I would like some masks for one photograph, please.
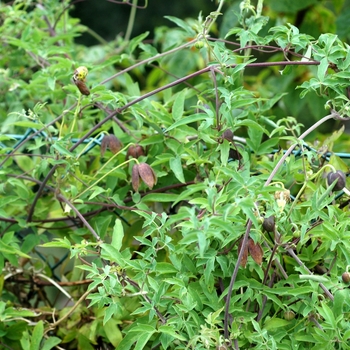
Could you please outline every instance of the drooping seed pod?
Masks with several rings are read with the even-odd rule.
[[[344,283],[349,284],[350,282],[350,273],[348,272],[344,272],[342,275],[342,279]]]
[[[75,84],[78,88],[82,95],[86,95],[86,96],[90,95],[90,91],[86,85],[84,81],[79,80],[75,80],[74,82]]]
[[[90,95],[90,92],[88,88],[85,83],[86,82],[86,78],[88,73],[88,69],[84,66],[80,66],[74,71],[73,80],[75,84],[78,88],[81,93],[82,94],[87,96]]]

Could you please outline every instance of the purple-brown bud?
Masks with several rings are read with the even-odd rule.
[[[140,164],[135,164],[132,169],[132,183],[133,189],[137,192],[139,188],[140,184],[140,178],[151,190],[157,181],[157,178],[153,170],[148,164],[144,163],[138,163]]]
[[[115,154],[120,151],[120,150],[122,147],[123,146],[121,142],[116,136],[112,135],[105,135],[101,143],[101,156],[103,157],[107,148],[109,148],[113,154]]]
[[[140,157],[141,156],[145,155],[145,152],[143,147],[137,144],[138,145],[131,145],[128,149],[126,156],[126,159],[132,158],[136,158],[136,159]]]

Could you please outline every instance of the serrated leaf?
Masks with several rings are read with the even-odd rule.
[[[120,252],[114,247],[111,244],[103,243],[101,245],[102,250],[101,253],[101,257],[109,260],[113,262],[115,262],[119,265],[123,267],[125,265],[124,263],[124,259]]]
[[[167,334],[171,336],[176,339],[178,339],[185,342],[186,338],[178,334],[174,329],[174,327],[163,325],[158,328],[158,330],[159,332]]]

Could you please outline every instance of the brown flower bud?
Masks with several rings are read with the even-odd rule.
[[[245,267],[247,262],[248,254],[248,246],[247,244],[244,248],[244,250],[242,258],[240,264],[243,267]],[[242,248],[242,246],[243,240],[240,240],[240,242],[238,246],[238,253],[239,255]]]
[[[233,136],[234,136],[232,131],[229,129],[228,129],[224,131],[221,137],[223,138],[221,139],[225,139],[230,142],[233,142]]]
[[[253,259],[257,264],[261,265],[263,256],[263,251],[259,243],[256,243],[252,240],[254,239],[249,239],[248,242],[248,249],[250,254]]]
[[[272,214],[270,217],[264,218],[263,224],[262,225],[264,229],[268,232],[274,232],[275,226],[275,218]]]
[[[126,156],[126,159],[133,158],[139,158],[141,156],[145,155],[145,152],[143,147],[137,144],[138,145],[131,145],[128,149]]]
[[[155,184],[156,184],[157,180],[156,176],[153,170],[148,164],[144,163],[139,163],[141,164],[135,164],[132,169],[132,183],[133,189],[137,192],[139,188],[140,184],[140,178],[151,190]]]
[[[100,153],[101,153],[101,157],[103,157],[105,153],[105,151],[106,151],[109,144],[109,135],[104,135],[103,140],[102,138]]]
[[[107,148],[109,148],[113,154],[116,154],[118,152],[119,152],[122,147],[123,146],[121,142],[116,136],[112,135],[105,135],[101,143],[101,156],[103,157]]]
[[[156,176],[153,170],[148,164],[144,163],[140,163],[138,168],[140,177],[149,188],[152,189],[155,184],[156,184],[157,180]]]
[[[137,192],[140,184],[139,169],[138,170],[139,166],[138,164],[135,164],[132,169],[132,186],[135,192]]]
[[[342,275],[342,279],[344,283],[349,284],[350,282],[350,273],[348,272],[344,272]]]
[[[115,153],[119,152],[123,145],[122,144],[120,140],[114,135],[109,135],[109,148],[113,154],[117,154]]]

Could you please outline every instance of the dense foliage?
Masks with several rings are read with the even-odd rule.
[[[147,40],[148,32],[130,39],[118,35],[115,40],[90,47],[76,44],[74,39],[88,29],[68,14],[72,4],[65,0],[18,0],[8,5],[0,3],[0,116],[1,120],[0,167],[0,346],[9,349],[216,349],[350,349],[349,300],[350,233],[348,219],[347,161],[342,159],[344,126],[349,114],[350,47],[329,28],[316,34],[302,31],[292,20],[300,20],[300,13],[311,22],[315,12],[329,19],[341,16],[344,1],[334,0],[330,9],[319,1],[292,1],[290,8],[284,8],[279,1],[217,1],[217,11],[186,20],[168,16],[173,28],[156,27],[153,41]],[[314,140],[305,138],[325,126],[334,128],[334,132]]]

